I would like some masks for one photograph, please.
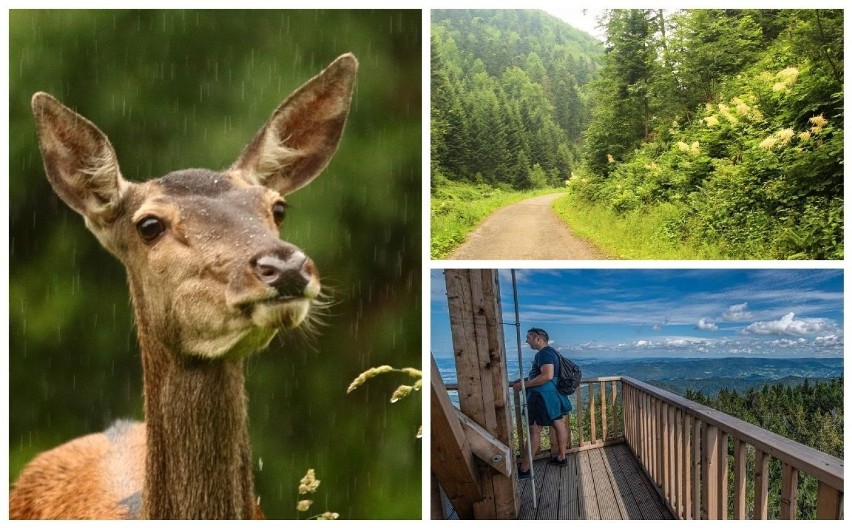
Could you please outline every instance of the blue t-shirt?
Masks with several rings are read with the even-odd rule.
[[[564,415],[569,413],[572,409],[572,405],[568,397],[560,393],[557,388],[557,384],[560,368],[559,355],[552,347],[546,346],[538,351],[534,358],[532,367],[529,374],[529,379],[532,379],[541,374],[541,366],[551,363],[554,367],[554,377],[547,383],[533,387],[527,387],[528,393],[537,392],[542,396],[547,414],[550,418],[555,420]]]
[[[535,355],[529,375],[529,379],[532,379],[541,374],[543,365],[550,364],[554,366],[554,375],[553,379],[554,383],[558,379],[560,366],[558,353],[551,346],[546,346],[538,351]]]

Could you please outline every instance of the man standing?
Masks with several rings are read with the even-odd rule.
[[[560,366],[559,357],[556,351],[548,345],[549,337],[545,330],[538,328],[530,328],[527,333],[526,342],[532,349],[537,351],[528,377],[525,381],[529,425],[531,429],[530,437],[532,452],[536,454],[539,452],[541,431],[544,426],[552,426],[556,434],[558,456],[550,459],[549,463],[561,466],[567,465],[566,455],[568,435],[567,427],[562,418],[572,410],[571,401],[557,390],[557,384]],[[518,476],[522,479],[529,478],[531,462],[528,451],[524,450]],[[513,387],[516,392],[521,391],[521,382],[518,380],[513,383]]]

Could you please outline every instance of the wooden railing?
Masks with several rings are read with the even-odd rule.
[[[622,406],[621,404],[620,377],[601,377],[583,379],[575,394],[571,396],[573,412],[570,416],[568,446],[568,453],[576,452],[621,442],[625,440],[623,433],[623,420],[620,415]],[[516,432],[517,438],[525,438],[522,431],[523,423],[519,420],[521,404],[519,394],[514,392]],[[555,449],[544,448],[537,458],[555,456]],[[554,431],[550,429],[550,446],[556,446],[556,441]]]
[[[764,519],[768,518],[770,499],[770,463],[781,466],[781,486],[779,502],[781,519],[797,519],[797,500],[802,479],[799,474],[811,476],[817,483],[816,519],[843,519],[843,461],[837,458],[659,388],[625,376],[584,379],[572,399],[574,409],[571,418],[568,452],[576,452],[622,442],[626,442],[674,516],[681,519]],[[523,438],[519,395],[514,395],[517,438]],[[556,453],[544,448],[537,458],[552,456]],[[551,430],[551,446],[556,444]]]
[[[837,458],[668,392],[628,377],[621,377],[625,439],[672,512],[681,519],[727,519],[729,515],[736,519],[767,519],[770,500],[769,487],[770,460],[781,466],[780,515],[781,519],[796,519],[800,474],[811,475],[817,482],[817,519],[843,519],[843,461]],[[750,489],[753,493],[751,512],[745,510]],[[749,464],[755,469],[747,473]]]

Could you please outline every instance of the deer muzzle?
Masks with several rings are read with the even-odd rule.
[[[319,286],[316,276],[316,268],[312,260],[299,250],[292,252],[286,259],[274,254],[263,255],[253,263],[253,270],[257,278],[263,283],[275,289],[278,293],[278,300],[296,299],[306,297],[312,299],[318,294]]]

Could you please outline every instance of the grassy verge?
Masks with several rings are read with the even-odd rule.
[[[482,220],[501,207],[529,198],[557,191],[553,189],[539,189],[521,192],[486,186],[444,181],[439,187],[432,192],[430,207],[431,227],[431,244],[430,255],[432,259],[445,259],[464,241],[467,236]]]
[[[679,240],[669,230],[672,225],[678,221],[679,214],[676,208],[668,204],[661,204],[632,211],[624,215],[619,215],[607,208],[584,201],[571,193],[553,202],[553,207],[556,214],[568,224],[577,235],[588,240],[601,248],[607,253],[621,259],[652,260],[688,260],[692,259],[713,260],[730,258],[725,248],[689,240],[685,241]]]

